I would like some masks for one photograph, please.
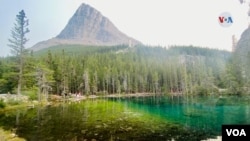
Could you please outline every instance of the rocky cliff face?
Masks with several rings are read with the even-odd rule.
[[[241,64],[245,65],[249,62],[250,52],[250,27],[248,27],[242,34],[240,39],[237,44],[236,47],[234,54],[234,55],[238,61],[241,61],[238,63],[243,63]]]
[[[129,37],[117,29],[114,25],[109,19],[105,17],[98,11],[92,7],[86,4],[82,4],[77,10],[70,20],[69,21],[65,28],[63,29],[59,35],[54,38],[39,43],[32,47],[31,49],[35,51],[38,50],[52,46],[63,44],[75,44],[96,45],[110,45],[131,44],[133,45],[140,44],[140,42],[130,37]]]
[[[250,50],[250,27],[248,27],[242,34],[240,39],[237,44],[236,49],[236,53],[240,53],[246,55]]]
[[[237,44],[235,52],[233,54],[233,66],[237,74],[237,77],[238,81],[244,82],[241,84],[245,85],[249,85],[250,75],[250,27],[248,27],[242,34],[240,39]],[[246,86],[248,87],[250,86]]]

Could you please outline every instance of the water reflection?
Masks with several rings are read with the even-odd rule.
[[[214,137],[220,134],[220,128],[221,124],[250,124],[249,101],[242,98],[228,98],[222,99],[215,97],[188,97],[190,98],[161,96],[159,97],[136,97],[122,98],[98,99],[93,99],[76,103],[61,103],[60,105],[43,107],[39,106],[32,109],[20,109],[3,113],[0,113],[0,126],[7,130],[15,130],[17,135],[31,141],[49,141],[60,140],[64,141],[71,140],[89,140],[93,139],[98,140],[146,140],[184,140],[199,140]]]

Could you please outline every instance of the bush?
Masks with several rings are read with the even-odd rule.
[[[38,97],[36,93],[31,93],[28,95],[29,99],[29,100],[33,101],[34,100],[38,100]]]
[[[200,96],[204,95],[208,95],[209,94],[209,90],[207,88],[200,86],[196,86],[194,90],[194,92],[196,95],[200,95]]]
[[[21,101],[20,101],[12,98],[8,100],[7,103],[9,105],[13,105],[11,106],[16,105],[17,105],[21,103]]]
[[[3,100],[4,99],[0,99],[0,109],[2,109],[6,107],[6,105]]]
[[[218,94],[219,93],[219,89],[215,87],[211,87],[199,86],[196,85],[194,88],[194,90],[193,90],[195,95],[206,96],[204,95],[214,94]]]
[[[34,100],[38,100],[37,90],[34,89],[32,90],[22,92],[24,93],[24,95],[28,96],[29,100],[33,101]]]

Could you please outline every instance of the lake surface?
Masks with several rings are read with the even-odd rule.
[[[197,141],[215,137],[221,135],[221,124],[250,124],[250,97],[217,97],[213,96],[203,97],[180,97],[158,96],[148,96],[146,97],[132,97],[114,98],[94,99],[73,103],[61,103],[55,106],[39,107],[28,109],[21,109],[0,113],[0,126],[7,130],[12,130],[19,136],[31,141],[55,141],[98,140],[110,141],[114,140],[121,141],[132,140],[137,141],[162,140]]]

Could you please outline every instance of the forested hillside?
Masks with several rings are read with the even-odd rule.
[[[193,47],[182,47],[178,46],[169,48],[157,47],[138,46],[134,47],[120,46],[107,47],[95,46],[63,45],[65,46],[57,46],[36,52],[27,54],[25,58],[24,73],[24,77],[22,83],[23,87],[22,89],[23,93],[38,92],[44,94],[56,94],[60,95],[66,93],[98,94],[103,93],[107,94],[120,93],[154,93],[195,94],[205,94],[218,93],[218,89],[227,88],[227,76],[226,65],[230,57],[229,52],[212,49]],[[14,57],[0,58],[0,93],[16,93],[17,81],[17,71]]]

